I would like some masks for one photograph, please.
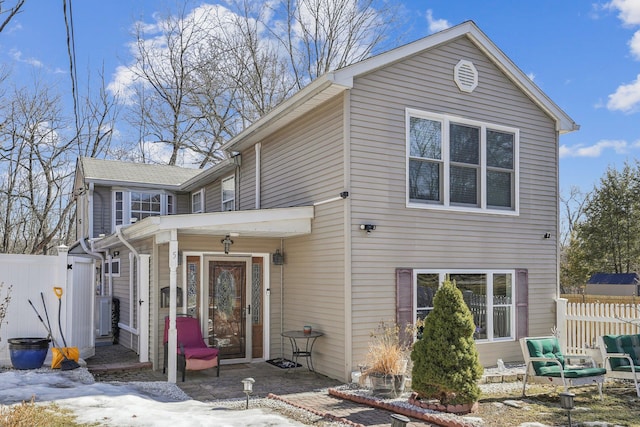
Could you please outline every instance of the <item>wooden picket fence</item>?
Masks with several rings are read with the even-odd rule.
[[[640,334],[640,304],[636,303],[570,302],[562,297],[558,302],[558,329],[561,341],[565,344],[566,352],[572,354],[583,354],[588,353],[587,349],[593,348],[597,343],[597,337],[606,334]]]

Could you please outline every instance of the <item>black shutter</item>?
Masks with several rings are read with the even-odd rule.
[[[413,325],[414,320],[413,305],[413,270],[408,268],[396,268],[396,323],[400,330],[400,338],[402,343],[409,345],[414,338],[407,333],[406,325]]]

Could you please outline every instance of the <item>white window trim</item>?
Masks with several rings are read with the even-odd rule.
[[[120,272],[121,267],[120,258],[113,258],[105,260],[105,266],[106,268],[108,264],[108,272],[105,272],[106,274],[111,276],[112,277],[120,277]],[[118,271],[117,273],[113,273],[113,264],[117,264],[118,266]]]
[[[204,188],[203,188],[198,191],[192,193],[191,196],[191,213],[200,213],[204,212],[204,202],[205,204],[204,195]],[[194,199],[198,194],[200,197],[200,209],[194,209]]]
[[[112,219],[111,220],[112,230],[115,230],[116,225],[116,210],[115,195],[118,191],[122,193],[123,211],[123,223],[120,225],[127,225],[131,224],[131,193],[160,194],[161,198],[160,203],[160,215],[175,214],[177,199],[175,194],[159,190],[140,189],[130,188],[113,188],[112,191],[111,214]],[[169,195],[173,196],[174,200],[174,207],[173,205],[174,212],[167,212],[167,196]]]
[[[517,298],[516,291],[516,269],[419,269],[413,269],[413,276],[413,313],[414,325],[417,320],[417,278],[419,274],[438,274],[439,278],[438,282],[440,287],[445,280],[447,275],[454,274],[487,274],[487,301],[486,312],[493,314],[493,274],[510,274],[512,279],[511,287],[512,291],[512,303],[510,309],[510,322],[511,328],[509,337],[505,337],[493,338],[493,315],[487,315],[486,321],[487,337],[486,339],[475,340],[476,343],[515,341],[516,317],[516,304]]]
[[[235,175],[231,175],[221,180],[221,211],[229,211],[229,209],[224,209],[225,204],[228,203],[232,202],[233,203],[233,207],[230,211],[235,211],[236,207],[235,201],[236,197],[235,196],[236,196],[235,191],[236,193],[235,184]],[[234,197],[229,199],[225,200],[224,195],[224,183],[229,180],[233,180],[234,181]]]
[[[415,109],[406,108],[405,119],[405,135],[406,141],[405,164],[405,195],[407,208],[427,209],[492,214],[515,216],[519,216],[519,143],[520,139],[519,129],[510,127],[472,120],[450,115],[431,113]],[[440,161],[443,165],[442,186],[442,203],[421,203],[411,202],[410,197],[409,167],[410,161],[410,117],[415,117],[442,122],[442,157]],[[481,128],[480,137],[480,167],[481,171],[479,183],[480,191],[480,207],[473,207],[450,205],[450,193],[449,172],[450,166],[449,149],[449,125],[452,122]],[[514,134],[514,170],[513,209],[502,209],[487,207],[486,180],[486,129],[505,132]]]

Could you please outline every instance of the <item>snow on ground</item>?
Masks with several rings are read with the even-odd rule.
[[[107,426],[170,426],[175,427],[208,426],[212,425],[230,427],[302,426],[306,425],[273,412],[269,408],[231,409],[239,407],[240,402],[227,406],[216,403],[203,403],[191,399],[174,384],[163,382],[100,383],[95,381],[92,375],[84,368],[64,371],[43,368],[32,370],[11,370],[0,372],[0,405],[11,405],[34,399],[36,403],[55,403],[61,407],[73,410],[78,417],[78,422],[87,423],[97,422]]]

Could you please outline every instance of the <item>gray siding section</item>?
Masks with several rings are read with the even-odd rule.
[[[255,146],[250,149],[246,150],[242,153],[242,165],[240,169],[239,178],[237,179],[236,186],[239,192],[236,196],[236,210],[246,210],[255,209],[256,199],[256,157]],[[264,169],[262,174],[264,176]]]
[[[397,267],[433,269],[507,269],[524,268],[529,270],[529,334],[549,334],[555,318],[555,308],[550,302],[555,297],[557,275],[555,237],[557,233],[557,137],[553,122],[525,96],[467,39],[461,39],[357,79],[351,93],[351,175],[353,323],[354,367],[360,362],[366,351],[369,334],[380,320],[393,320],[395,316],[395,271]],[[406,208],[405,108],[446,114],[520,129],[520,215],[516,216]],[[479,72],[479,85],[472,94],[459,91],[453,80],[453,69],[460,59],[472,60]],[[504,360],[522,360],[516,341],[502,344],[479,344],[483,364],[494,365],[498,356]],[[376,223],[377,229],[368,236],[357,228],[360,223]],[[549,231],[555,238],[544,240],[542,235]]]
[[[204,192],[205,202],[205,212],[221,212],[221,180],[217,180],[205,186]]]
[[[262,182],[261,207],[266,208],[285,207],[309,205],[316,202],[335,197],[343,190],[343,147],[342,143],[343,133],[342,97],[336,97],[292,125],[285,128],[264,141],[262,147]],[[245,191],[252,191],[248,187]]]
[[[102,186],[95,186],[93,194],[93,237],[97,237],[101,234],[108,235],[112,233],[112,203],[111,199],[112,195],[111,188]]]
[[[189,193],[181,193],[176,195],[177,199],[176,214],[184,214],[191,213],[191,197]]]

